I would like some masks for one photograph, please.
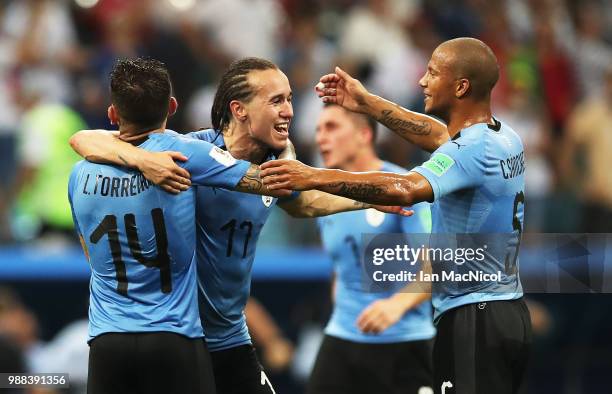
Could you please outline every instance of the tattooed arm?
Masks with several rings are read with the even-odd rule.
[[[251,164],[245,175],[241,179],[234,190],[252,194],[267,195],[275,197],[287,197],[292,193],[287,190],[283,190],[279,189],[275,190],[270,190],[263,182],[261,175],[261,171],[259,166],[255,164]]]
[[[449,135],[446,126],[441,122],[433,118],[423,114],[409,110],[378,96],[372,95],[367,99],[367,114],[371,116],[401,137],[427,151],[432,152],[449,140]]]
[[[433,200],[433,191],[429,182],[422,176],[414,172],[410,172],[404,175],[386,172],[372,172],[356,173],[337,170],[313,168],[295,160],[275,160],[263,164],[261,175],[264,179],[264,183],[272,190],[277,189],[308,190],[315,189],[371,204],[409,206],[420,202]]]
[[[308,190],[300,193],[298,197],[290,201],[278,203],[278,206],[293,217],[302,218],[308,218],[324,216],[340,212],[350,211],[370,208],[373,207],[369,204],[315,190]]]
[[[323,76],[315,89],[324,102],[337,104],[349,110],[363,113],[372,117],[382,124],[390,129],[403,138],[427,151],[432,152],[449,139],[447,128],[443,123],[426,115],[408,110],[396,104],[368,92],[361,83],[338,67],[336,67],[335,73]]]

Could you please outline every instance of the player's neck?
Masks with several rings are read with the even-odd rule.
[[[447,124],[447,128],[450,136],[452,138],[463,129],[467,128],[475,124],[482,123],[493,123],[493,119],[491,110],[490,103],[466,103],[461,107],[454,111],[451,111]]]
[[[223,132],[224,143],[228,151],[234,158],[249,161],[256,164],[261,164],[267,156],[269,151],[269,148],[259,141],[255,140],[247,133],[243,133],[230,126],[230,127]]]
[[[383,165],[383,162],[376,155],[371,149],[355,156],[354,159],[342,166],[342,170],[355,172],[380,171]]]
[[[119,132],[120,134],[119,139],[134,145],[138,145],[148,138],[151,134],[164,132],[166,127],[166,121],[160,127],[153,129],[143,130],[143,128],[136,125],[126,124],[119,124]]]

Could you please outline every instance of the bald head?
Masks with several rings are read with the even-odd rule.
[[[457,79],[466,78],[470,83],[470,94],[476,99],[484,99],[489,97],[491,91],[499,79],[499,68],[496,57],[491,49],[481,41],[473,38],[458,38],[444,42],[436,48],[432,57],[437,56],[442,60]]]

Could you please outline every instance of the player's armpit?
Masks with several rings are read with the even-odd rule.
[[[239,181],[234,190],[252,194],[267,195],[275,197],[287,197],[292,194],[292,190],[282,189],[270,190],[263,182],[261,175],[261,171],[259,166],[255,164],[251,164],[245,175]]]

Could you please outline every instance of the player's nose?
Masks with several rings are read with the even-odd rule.
[[[281,116],[285,118],[292,118],[293,116],[293,107],[291,102],[287,101],[286,101],[282,107],[281,110]]]

